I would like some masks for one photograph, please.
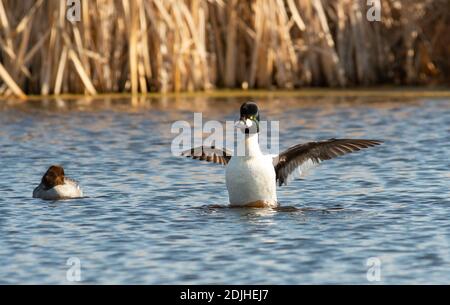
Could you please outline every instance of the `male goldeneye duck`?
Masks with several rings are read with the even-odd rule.
[[[259,123],[260,119],[258,106],[251,102],[245,102],[240,109],[240,119],[235,126],[244,132],[245,156],[235,156],[229,151],[213,147],[200,146],[183,152],[182,155],[196,159],[226,165],[226,184],[229,196],[230,206],[237,207],[278,207],[276,187],[286,185],[288,179],[296,171],[304,172],[308,167],[316,165],[324,160],[328,160],[339,156],[373,146],[380,145],[383,141],[359,139],[332,139],[295,145],[278,155],[265,155],[261,152],[258,139],[259,135]]]
[[[61,166],[56,165],[52,165],[43,176],[40,184],[34,189],[33,194],[33,198],[40,198],[46,200],[56,200],[63,199],[78,198],[83,197],[82,191],[77,183],[69,178],[65,177],[64,170]]]

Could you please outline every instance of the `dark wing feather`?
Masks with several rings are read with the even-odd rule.
[[[213,147],[200,146],[200,147],[193,148],[182,152],[181,155],[195,159],[226,165],[229,161],[231,159],[232,153],[224,149],[217,148]]]
[[[294,172],[299,167],[306,162],[310,161],[314,164],[318,164],[322,161],[331,159],[339,156],[373,146],[380,145],[382,141],[375,140],[353,139],[332,139],[318,142],[312,142],[296,145],[283,152],[274,159],[274,165],[276,173],[276,178],[279,186],[286,184],[287,177]]]

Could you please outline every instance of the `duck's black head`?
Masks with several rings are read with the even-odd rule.
[[[246,102],[241,105],[240,110],[240,122],[242,122],[245,126],[245,133],[247,134],[256,132],[257,134],[259,131],[259,125],[260,119],[259,110],[257,104],[253,102]],[[249,121],[246,120],[250,120],[252,124],[249,125]]]
[[[64,177],[65,177],[64,173],[64,169],[60,166],[56,165],[53,165],[49,167],[49,168],[42,178],[41,182],[47,190],[52,188],[58,185],[63,185],[64,183]]]

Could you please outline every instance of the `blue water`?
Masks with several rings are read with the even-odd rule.
[[[364,99],[288,98],[259,99],[263,119],[280,120],[280,148],[284,149],[300,142],[337,137],[370,138],[385,140],[384,145],[325,162],[306,176],[278,190],[278,197],[285,210],[215,208],[214,204],[224,206],[228,203],[223,166],[172,156],[170,149],[172,139],[171,124],[176,120],[192,121],[194,112],[202,112],[205,119],[236,119],[238,108],[243,99],[182,98],[142,101],[136,104],[126,100],[0,102],[0,283],[40,283],[71,284],[74,278],[67,276],[69,258],[79,260],[82,283],[126,284],[349,284],[450,283],[450,101],[422,99],[399,100],[368,98]],[[30,198],[32,191],[49,165],[63,164],[67,175],[81,183],[87,198],[54,202]],[[373,257],[378,261],[379,281],[369,282],[367,260]]]

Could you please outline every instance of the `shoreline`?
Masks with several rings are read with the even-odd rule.
[[[119,93],[100,93],[95,95],[77,94],[43,95],[27,95],[25,99],[15,96],[0,96],[0,100],[7,101],[11,101],[15,100],[23,102],[41,100],[62,100],[85,99],[107,99],[152,98],[184,98],[207,97],[219,98],[236,97],[331,97],[397,97],[401,98],[424,97],[446,98],[450,96],[450,88],[443,88],[427,89],[416,87],[377,87],[375,88],[359,88],[341,89],[319,88],[311,88],[292,90],[269,90],[265,89],[257,90],[227,89],[221,89],[206,91],[178,92],[168,92],[166,93],[158,92],[143,94],[133,94],[129,92]]]

